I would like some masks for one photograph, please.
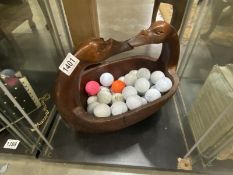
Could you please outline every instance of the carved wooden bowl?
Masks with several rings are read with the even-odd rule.
[[[88,41],[81,46],[75,54],[75,56],[81,60],[79,64],[75,69],[73,73],[69,76],[60,71],[57,78],[55,88],[55,93],[54,95],[57,108],[62,117],[70,126],[79,131],[90,133],[95,133],[112,132],[132,125],[148,117],[162,107],[166,103],[169,98],[171,98],[176,91],[178,86],[179,80],[176,72],[176,68],[179,57],[179,42],[177,34],[174,28],[165,22],[159,21],[153,24],[146,30],[142,31],[134,37],[123,42],[119,42],[111,39],[106,41],[102,39],[96,39]],[[169,91],[163,94],[161,98],[138,108],[120,115],[103,118],[98,118],[86,112],[87,105],[86,102],[88,97],[84,89],[87,82],[91,80],[95,80],[98,81],[101,74],[105,72],[111,72],[116,79],[134,69],[138,69],[143,67],[146,67],[152,72],[156,70],[160,70],[164,72],[166,76],[172,80],[173,86]],[[135,47],[147,44],[152,44],[155,43],[163,43],[162,50],[160,57],[157,59],[147,56],[134,56],[115,61],[108,62],[106,59],[115,54],[130,50]]]

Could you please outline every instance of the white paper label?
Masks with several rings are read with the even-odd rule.
[[[75,57],[75,56],[70,53],[68,53],[66,57],[63,61],[59,67],[59,69],[67,75],[69,76],[71,75],[73,71],[76,67],[80,61],[80,60]]]
[[[18,146],[20,142],[19,140],[9,139],[8,139],[3,148],[8,149],[16,149]]]

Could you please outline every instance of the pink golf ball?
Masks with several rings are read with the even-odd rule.
[[[87,94],[92,96],[97,94],[99,92],[100,88],[100,86],[98,82],[94,81],[91,81],[87,82],[87,83],[85,87],[85,90]]]

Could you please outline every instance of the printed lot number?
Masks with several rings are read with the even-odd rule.
[[[66,57],[63,61],[59,67],[59,69],[67,75],[69,76],[71,75],[73,71],[76,67],[80,61],[75,56],[70,53],[68,53]]]
[[[19,140],[9,139],[8,139],[3,148],[8,149],[16,149],[18,146],[20,142]]]

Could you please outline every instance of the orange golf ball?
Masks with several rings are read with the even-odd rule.
[[[115,93],[121,93],[125,86],[126,86],[124,82],[120,80],[117,80],[113,82],[111,87],[111,91]]]

